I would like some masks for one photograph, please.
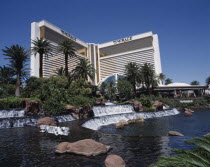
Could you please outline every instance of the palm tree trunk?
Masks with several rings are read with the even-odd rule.
[[[43,54],[40,54],[40,64],[39,73],[39,77],[42,78],[43,76]]]
[[[16,87],[15,96],[18,97],[20,96],[20,74],[17,74]]]
[[[68,77],[68,54],[65,54],[65,76]]]

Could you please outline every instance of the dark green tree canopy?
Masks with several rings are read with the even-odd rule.
[[[196,80],[195,80],[191,82],[191,85],[200,85],[200,82]]]
[[[208,85],[210,85],[210,75],[208,78],[207,76],[206,83]]]
[[[172,83],[172,79],[168,78],[165,80],[165,85],[171,84]]]

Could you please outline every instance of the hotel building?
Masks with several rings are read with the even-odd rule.
[[[51,44],[52,51],[52,55],[44,56],[43,59],[43,76],[48,77],[56,74],[56,70],[61,67],[64,67],[64,56],[62,53],[58,53],[56,49],[59,43],[63,40],[68,39],[72,42],[75,49],[77,57],[69,59],[69,70],[72,70],[76,65],[79,60],[78,58],[84,58],[89,60],[96,70],[95,80],[94,78],[93,84],[96,85],[110,76],[114,74],[124,75],[125,65],[130,62],[135,62],[141,65],[145,63],[149,63],[153,65],[155,71],[157,75],[162,72],[161,66],[160,53],[159,48],[158,35],[151,32],[144,33],[123,38],[100,44],[91,43],[87,43],[81,40],[65,31],[54,25],[44,20],[39,22],[33,22],[31,25],[31,40],[35,40],[37,38],[43,38],[49,40]],[[31,54],[31,76],[39,77],[39,55]],[[33,44],[30,45],[33,47]]]

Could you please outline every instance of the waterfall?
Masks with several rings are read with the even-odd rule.
[[[30,126],[36,126],[37,124],[37,120],[42,117],[39,116],[33,117],[28,117],[24,116],[25,112],[24,109],[20,110],[16,109],[11,109],[13,110],[0,110],[0,129],[3,128],[21,127]],[[69,115],[53,116],[52,116],[56,121],[60,122],[64,122],[71,121],[75,120],[70,114]]]
[[[20,110],[14,109],[10,110],[0,110],[0,118],[4,118],[19,117],[23,117],[25,113],[24,109]]]
[[[100,117],[108,115],[120,114],[129,113],[134,113],[134,109],[133,109],[132,105],[109,105],[107,106],[94,106],[93,108],[94,116],[96,117]]]
[[[48,133],[53,134],[55,134],[57,137],[57,135],[61,135],[68,136],[69,132],[69,128],[67,127],[61,127],[55,126],[41,125],[40,127],[41,131],[40,132]]]
[[[130,113],[120,114],[107,115],[100,117],[96,117],[85,122],[82,126],[93,130],[98,130],[102,126],[118,123],[120,120],[124,120],[127,121],[131,119],[136,119],[142,117],[145,119],[161,117],[175,115],[179,114],[179,110],[178,112],[175,108],[173,109],[167,110],[155,112],[142,112],[138,113],[134,112]]]

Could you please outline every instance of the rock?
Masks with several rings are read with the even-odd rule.
[[[155,101],[153,105],[154,106],[156,111],[160,111],[163,110],[163,106],[164,106],[163,102],[157,101]]]
[[[69,143],[67,142],[63,142],[59,144],[56,146],[56,151],[54,152],[59,153],[66,153],[67,151],[67,147]]]
[[[141,102],[139,101],[133,101],[132,103],[135,111],[140,112],[144,111],[143,110],[143,107]]]
[[[184,112],[184,116],[192,116],[192,112],[191,112],[187,110],[187,111]]]
[[[143,123],[144,122],[144,118],[142,117],[138,117],[140,118],[128,120],[128,124],[137,123]]]
[[[45,118],[38,119],[37,124],[38,126],[43,125],[56,126],[57,124],[54,118],[47,117],[43,117]]]
[[[105,105],[105,99],[98,99],[95,104],[98,105]]]
[[[209,136],[210,136],[210,133],[208,133],[204,135],[204,137]]]
[[[23,105],[25,108],[25,115],[44,115],[44,114],[41,109],[39,102],[35,101],[23,100]]]
[[[73,110],[74,111],[75,110],[74,106],[70,105],[67,105],[65,106],[66,110]]]
[[[89,156],[93,155],[94,156],[99,154],[108,152],[110,148],[110,146],[107,146],[101,143],[95,141],[91,139],[84,139],[86,140],[82,140],[72,143],[63,142],[56,146],[56,148],[55,152],[58,153],[63,153],[67,152],[68,153],[72,153],[82,155]]]
[[[128,125],[128,122],[124,120],[120,120],[116,125],[116,128],[122,128],[126,125]]]
[[[186,108],[185,107],[185,111],[188,111],[192,113],[193,112],[195,112],[193,110]]]
[[[115,155],[108,155],[106,159],[105,160],[105,166],[108,167],[125,167],[125,163],[123,159],[119,156]]]
[[[177,107],[176,109],[179,111],[184,111],[186,110],[182,107]]]
[[[178,132],[174,131],[169,131],[168,134],[170,136],[184,136],[184,135]]]

